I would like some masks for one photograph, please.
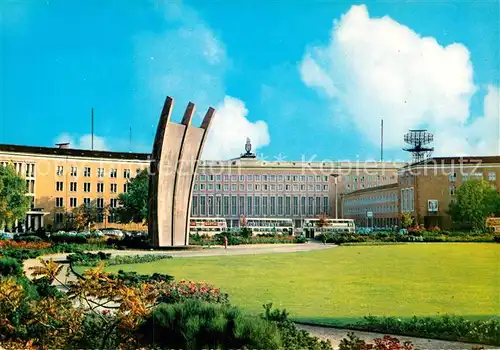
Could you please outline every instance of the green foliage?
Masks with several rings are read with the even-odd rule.
[[[138,332],[138,336],[143,345],[155,345],[160,349],[200,349],[207,348],[214,349],[218,348],[227,349],[267,349],[272,350],[281,348],[280,334],[275,324],[255,316],[246,315],[237,308],[214,304],[205,303],[198,300],[190,300],[183,303],[169,304],[161,304],[141,326]]]
[[[500,194],[487,182],[483,180],[468,180],[456,190],[456,201],[450,203],[448,212],[454,222],[465,227],[470,227],[474,230],[481,231],[485,231],[486,217],[491,216],[500,215]]]
[[[120,223],[128,223],[132,222],[139,223],[147,221],[148,211],[147,212],[148,203],[148,196],[149,178],[148,169],[145,169],[138,173],[136,177],[129,182],[128,187],[128,192],[119,194],[118,197],[119,207],[114,212],[117,216]]]
[[[382,338],[378,338],[374,339],[375,344],[367,343],[352,332],[347,333],[347,337],[342,339],[339,344],[339,350],[412,350],[413,348],[412,344],[408,341],[401,343],[397,338],[386,335]]]
[[[139,255],[117,255],[113,256],[109,253],[100,252],[96,253],[88,253],[78,252],[68,256],[68,260],[75,266],[96,266],[103,261],[106,266],[126,264],[132,264],[152,262],[155,261],[172,258],[171,256],[155,254]]]
[[[200,245],[204,246],[213,245],[222,245],[224,242],[224,237],[228,237],[228,245],[257,244],[274,244],[297,243],[305,243],[306,241],[305,237],[276,234],[264,234],[256,236],[251,236],[247,238],[240,235],[240,233],[227,232],[220,234],[216,234],[212,237],[205,235],[201,236],[198,234],[194,234],[190,235],[190,245]]]
[[[182,281],[169,283],[161,293],[159,300],[160,302],[169,303],[185,302],[187,300],[198,300],[210,303],[229,305],[229,296],[225,293],[221,293],[219,289],[203,282],[199,282],[180,280]]]
[[[103,260],[107,260],[111,257],[110,253],[99,252],[97,253],[91,253],[77,252],[67,256],[68,261],[73,265],[90,266],[96,266]]]
[[[102,347],[103,329],[105,329],[112,320],[112,316],[109,314],[103,314],[87,313],[84,317],[82,324],[82,329],[85,336],[78,339],[72,346],[73,349],[91,349],[114,350],[119,349],[120,335],[115,331],[111,332],[104,347]]]
[[[117,249],[150,249],[153,247],[147,242],[147,237],[143,236],[127,236],[121,239],[117,238],[111,238],[107,240],[107,244],[116,246]]]
[[[6,257],[10,257],[16,259],[20,261],[28,259],[32,259],[38,257],[40,254],[40,252],[36,250],[28,249],[5,248],[4,248],[3,248],[1,252],[2,255]]]
[[[263,305],[265,312],[261,317],[266,320],[276,323],[279,330],[284,350],[285,349],[294,349],[327,350],[331,350],[332,348],[330,341],[323,341],[316,337],[312,336],[307,332],[303,330],[299,330],[295,324],[288,318],[288,314],[285,309],[281,311],[277,309],[272,310],[272,304]]]
[[[376,317],[370,316],[365,318],[364,321],[356,325],[357,328],[376,332],[397,334],[413,336],[436,338],[457,341],[470,342],[500,346],[500,320],[496,319],[484,320],[468,320],[458,316],[424,317],[414,317],[408,320],[404,320],[393,317]]]
[[[70,235],[68,234],[52,234],[50,237],[50,241],[54,242],[55,243],[74,243],[78,244],[87,243],[87,237],[83,234]]]
[[[239,233],[239,235],[242,237],[247,239],[251,237],[252,237],[252,231],[251,229],[247,227],[242,227]]]
[[[4,224],[11,228],[16,220],[23,220],[27,211],[29,210],[30,203],[29,198],[25,196],[26,190],[26,183],[24,179],[17,175],[12,164],[9,164],[5,167],[0,167],[0,227],[3,227]]]
[[[73,209],[71,217],[66,216],[67,221],[65,225],[68,229],[70,227],[75,229],[80,230],[88,228],[97,221],[97,217],[100,210],[102,211],[105,209],[98,209],[96,200],[94,200],[89,205],[83,204],[78,207]]]
[[[43,278],[39,278],[32,281],[32,285],[36,288],[36,291],[39,297],[44,298],[58,298],[62,297],[62,293],[54,286],[52,284],[50,280],[45,277],[41,277]]]
[[[406,212],[401,215],[401,224],[403,228],[407,228],[413,225],[414,221],[414,219],[411,215],[410,213]]]
[[[13,238],[17,241],[21,241],[20,240],[27,242],[40,242],[44,241],[40,237],[33,235],[17,235]]]
[[[118,279],[125,282],[126,285],[134,286],[138,286],[144,283],[162,282],[168,283],[173,281],[173,276],[158,273],[154,273],[150,275],[138,274],[134,271],[126,272],[120,269],[117,274],[110,274],[110,278],[114,279]]]
[[[9,257],[1,257],[0,260],[0,276],[22,276],[23,272],[22,265],[19,261],[13,258]]]

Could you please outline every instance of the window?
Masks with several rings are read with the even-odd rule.
[[[282,216],[283,214],[283,197],[281,196],[279,197],[278,198],[278,215]]]
[[[285,215],[290,216],[291,214],[291,197],[287,196],[286,198],[285,196]]]
[[[206,214],[206,197],[204,196],[200,196],[200,216],[205,216]]]
[[[273,191],[277,190],[276,189],[276,185],[275,184],[271,184],[270,186],[270,190]]]
[[[294,182],[298,181],[298,176],[294,175],[296,176],[293,176],[292,178]]]
[[[70,191],[73,192],[77,192],[77,182],[71,182],[70,185]]]
[[[288,184],[285,185],[285,190],[288,191],[291,189],[291,186]]]
[[[73,166],[71,168],[71,172],[70,174],[71,176],[76,177],[77,175],[77,167]]]
[[[239,184],[239,191],[244,191],[245,189],[244,184]]]
[[[102,183],[98,183],[97,186],[97,192],[101,193],[104,192],[104,184]]]
[[[63,176],[64,169],[63,166],[57,166],[56,175],[59,176]]]
[[[85,167],[84,170],[84,176],[86,177],[90,177],[91,175],[91,168],[89,167]]]
[[[329,211],[329,198],[327,197],[323,197],[323,213],[327,214]]]
[[[324,186],[323,184],[323,189],[324,191],[328,191],[328,186],[326,183]]]
[[[252,181],[252,175],[247,175],[247,181]]]
[[[117,169],[110,169],[110,177],[113,178],[117,178]]]
[[[91,203],[91,199],[89,198],[84,198],[83,203],[84,201],[84,205],[87,207],[90,207]]]
[[[328,176],[323,176],[323,181],[328,182]]]
[[[216,196],[215,199],[215,204],[216,216],[220,216],[221,215],[222,207],[222,203],[221,198],[220,196]]]
[[[191,215],[193,216],[197,216],[198,214],[198,196],[193,196],[192,198],[191,211]]]
[[[293,198],[293,215],[296,216],[299,214],[299,197],[295,196]]]
[[[209,175],[208,177],[208,181],[214,181],[214,176],[213,175]]]
[[[455,195],[455,185],[454,187],[453,185],[449,187],[449,194],[451,195]]]
[[[255,184],[255,191],[260,191],[260,184]]]
[[[221,191],[222,190],[222,186],[219,182],[217,185],[216,183],[216,191]]]
[[[237,181],[238,180],[238,176],[236,175],[231,175],[231,181]]]
[[[228,216],[229,214],[229,198],[228,196],[224,196],[223,199],[223,214],[224,216]]]
[[[117,184],[110,184],[110,192],[112,193],[116,193],[117,191]]]
[[[216,175],[216,181],[221,181],[221,175]]]
[[[200,175],[200,181],[206,181],[206,175]]]
[[[308,214],[309,216],[313,216],[314,214],[314,197],[309,197],[308,200]]]
[[[315,209],[316,215],[319,215],[321,212],[321,197],[316,197],[316,205]]]
[[[243,215],[245,214],[244,207],[244,197],[242,196],[240,196],[238,200],[239,202],[239,215]]]
[[[196,191],[198,190],[198,184],[195,183],[193,187],[193,190]]]
[[[56,197],[56,207],[59,208],[63,207],[64,203],[63,202],[63,198],[61,197]]]
[[[275,216],[276,214],[276,197],[270,197],[270,214],[271,216]]]
[[[312,184],[308,184],[308,191],[313,191],[314,189],[314,185]]]
[[[91,184],[87,182],[85,183],[84,184],[84,192],[90,192]]]
[[[77,198],[70,198],[70,207],[72,208],[76,208],[77,206]]]
[[[299,187],[297,184],[294,184],[293,187],[293,191],[298,191]]]
[[[488,175],[488,180],[491,181],[496,181],[496,173],[494,172],[489,172]]]
[[[307,179],[308,182],[312,182],[313,180],[313,176],[308,176]]]
[[[124,178],[129,179],[130,177],[130,169],[124,169]]]
[[[274,175],[270,175],[270,181],[276,181],[276,176]]]
[[[301,175],[300,180],[303,182],[307,181],[306,180],[306,176],[305,175]]]
[[[104,177],[104,168],[98,168],[97,171],[97,176],[100,178]]]
[[[56,181],[56,191],[63,191],[63,183],[62,181],[58,181],[57,183]]]
[[[300,186],[300,190],[303,191],[307,190],[306,189],[306,185],[305,184],[301,184]]]
[[[237,189],[237,185],[235,184],[231,184],[231,189],[232,191],[236,191]]]
[[[213,184],[210,183],[210,185],[209,183],[207,189],[209,190],[213,190],[214,186],[213,188]]]
[[[282,175],[278,175],[277,177],[277,181],[281,181],[279,182],[283,181],[283,176]]]
[[[286,175],[286,181],[291,181],[291,176],[290,175]]]
[[[229,175],[224,175],[224,181],[229,181],[230,177]]]
[[[260,216],[260,197],[255,197],[254,200],[254,215],[259,216]]]
[[[268,214],[268,198],[266,197],[262,197],[262,214],[263,216],[267,216]]]
[[[110,207],[113,208],[117,208],[118,204],[118,199],[116,198],[111,198],[110,201]]]
[[[224,191],[229,191],[229,184],[224,184],[223,187]]]
[[[320,191],[321,189],[321,185],[317,184],[316,187],[316,191]]]
[[[300,208],[300,210],[302,215],[305,216],[306,214],[306,197],[302,196],[300,199],[301,210]]]
[[[249,196],[247,198],[247,215],[252,215],[252,198],[253,197]]]
[[[237,215],[237,197],[235,196],[231,196],[231,213],[233,216]]]
[[[321,176],[317,175],[316,177],[316,181],[319,182],[321,181]]]
[[[96,205],[97,203],[97,208],[104,208],[104,198],[97,198]]]
[[[125,183],[123,186],[123,191],[124,193],[128,192],[128,183]]]
[[[262,190],[265,191],[269,190],[268,189],[268,184],[263,184],[262,186]]]
[[[284,187],[283,184],[279,184],[278,187],[278,191],[283,191]]]
[[[239,177],[239,181],[244,181],[244,175],[240,175]]]
[[[463,173],[462,176],[462,182],[464,182],[468,180],[469,174],[467,173]]]
[[[27,193],[33,194],[34,192],[34,184],[35,180],[26,180],[26,189]]]
[[[208,199],[208,214],[209,216],[213,216],[214,214],[214,201],[213,196],[209,196]]]

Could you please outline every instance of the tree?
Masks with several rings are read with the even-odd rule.
[[[462,225],[469,226],[475,230],[480,231],[485,229],[486,219],[489,216],[500,215],[500,194],[487,182],[483,180],[469,180],[460,186],[456,193],[456,201],[450,203],[448,213],[454,222]]]
[[[148,199],[149,177],[148,170],[144,169],[133,179],[128,182],[128,191],[124,193],[119,194],[118,199],[119,207],[113,210],[117,217],[119,222],[124,223],[128,223],[132,222],[139,223],[144,223],[147,221],[148,211]]]
[[[406,212],[401,215],[401,223],[403,228],[407,228],[413,225],[414,221],[414,219],[411,215],[410,213]]]
[[[73,225],[77,230],[81,230],[86,228],[93,224],[97,221],[97,217],[99,213],[99,210],[96,205],[96,201],[92,201],[89,205],[83,204],[73,210],[72,214],[72,218],[71,220]]]
[[[29,198],[26,195],[26,183],[24,179],[16,174],[13,166],[9,164],[5,167],[0,167],[0,225],[6,225],[11,228],[16,220],[23,220],[30,206]]]

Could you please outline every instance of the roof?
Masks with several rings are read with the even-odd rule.
[[[28,146],[20,145],[0,144],[0,152],[25,153],[45,155],[53,155],[73,157],[85,157],[109,159],[139,160],[146,161],[150,159],[150,154],[144,153],[118,152],[79,149],[63,148]]]
[[[457,164],[475,164],[479,163],[486,164],[500,163],[500,155],[498,156],[481,156],[459,157],[434,157],[426,159],[416,163],[405,165],[402,169],[414,167],[419,166],[432,165],[432,166],[436,165]]]
[[[373,187],[370,187],[354,191],[346,193],[345,196],[355,195],[360,194],[371,192],[378,191],[395,188],[398,188],[399,184],[397,183],[392,183],[390,184]]]

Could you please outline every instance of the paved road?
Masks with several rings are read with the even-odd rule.
[[[273,244],[229,246],[228,249],[218,246],[196,250],[157,251],[121,250],[102,250],[115,255],[143,255],[147,254],[170,255],[179,258],[231,255],[242,255],[276,253],[286,253],[330,249],[337,246],[329,244],[326,245],[314,242],[309,242],[305,244]],[[475,345],[465,343],[444,341],[431,339],[397,336],[401,342],[408,340],[412,342],[414,348],[422,350],[427,349],[435,350],[442,349],[450,349],[454,350],[463,349],[470,349]],[[323,339],[329,339],[334,347],[337,348],[341,339],[346,336],[349,330],[338,329],[326,327],[299,325],[300,328],[306,330],[312,334]],[[69,265],[66,260],[67,253],[43,256],[46,260],[51,259],[64,265],[63,269],[58,277],[62,282],[70,281],[76,278],[73,274],[69,273]],[[357,331],[353,332],[365,341],[371,341],[375,338],[382,338],[384,334]],[[27,259],[24,264],[24,269],[28,277],[30,277],[29,267],[41,264],[37,259]],[[496,348],[489,346],[482,346],[486,349],[491,349]]]

